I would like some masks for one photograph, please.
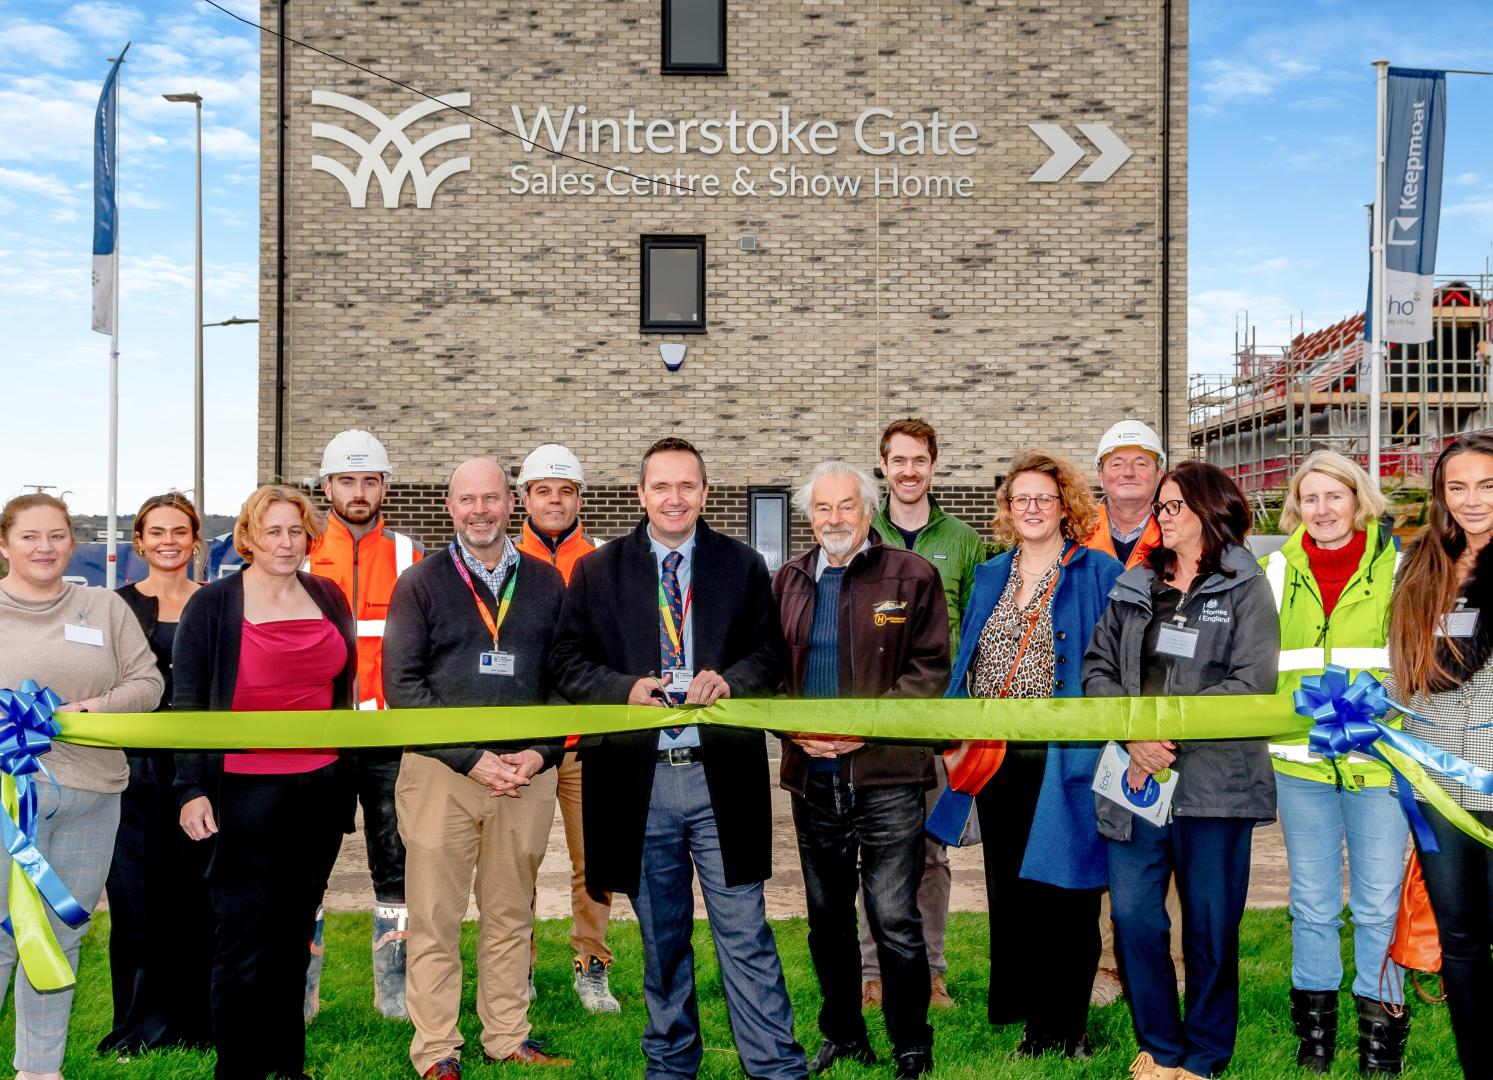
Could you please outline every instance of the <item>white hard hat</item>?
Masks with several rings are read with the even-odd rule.
[[[321,480],[336,474],[366,472],[381,472],[386,481],[392,479],[392,467],[387,453],[382,443],[369,432],[359,429],[351,429],[340,432],[331,439],[324,451],[320,469]]]
[[[537,448],[525,458],[516,481],[518,487],[523,490],[530,481],[547,478],[569,480],[583,489],[585,484],[583,469],[577,457],[565,446],[557,444],[545,444]]]
[[[1154,430],[1144,422],[1132,418],[1115,423],[1102,436],[1095,457],[1095,469],[1099,470],[1105,457],[1121,448],[1132,447],[1148,451],[1155,455],[1162,470],[1167,468],[1167,456],[1160,439]]]

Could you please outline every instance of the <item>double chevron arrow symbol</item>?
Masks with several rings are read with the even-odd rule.
[[[1082,123],[1075,125],[1088,141],[1100,151],[1100,155],[1075,180],[1079,183],[1094,183],[1106,181],[1132,156],[1133,151],[1105,123]],[[1049,147],[1052,153],[1048,160],[1029,177],[1029,182],[1055,182],[1060,180],[1084,157],[1086,150],[1059,124],[1028,124],[1029,128]]]

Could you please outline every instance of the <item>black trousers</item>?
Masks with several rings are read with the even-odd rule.
[[[180,826],[178,800],[172,788],[174,765],[172,754],[128,754],[130,780],[121,798],[121,818],[107,884],[110,918],[109,948],[114,1014],[113,1030],[98,1044],[100,1052],[139,1051],[172,1045],[207,1046],[213,1042],[208,998],[214,941],[212,908],[204,875],[211,847],[188,840]]]
[[[1424,878],[1439,932],[1442,957],[1441,974],[1460,1063],[1466,1080],[1493,1080],[1493,953],[1493,851],[1459,830],[1428,804],[1420,803],[1441,850],[1433,854],[1418,849]],[[1493,826],[1493,812],[1471,812],[1484,826]]]
[[[376,901],[380,904],[401,905],[405,904],[405,849],[398,830],[395,796],[402,749],[389,750],[377,748],[357,751],[350,755],[348,763],[362,809],[368,864]]]
[[[1001,767],[976,797],[983,847],[990,930],[990,981],[987,1003],[989,1021],[998,1025],[1026,1021],[1026,1036],[1034,1042],[1052,1043],[1079,1038],[1086,1030],[1090,993],[1101,950],[1098,921],[1102,890],[1072,890],[1020,878],[1046,762],[1046,744],[1010,744]]]
[[[265,1076],[302,1078],[305,1048],[303,1006],[309,942],[314,929],[315,914],[352,812],[352,792],[339,763],[309,773],[266,776],[224,774],[217,814],[219,832],[208,880],[217,924],[217,949],[213,959],[211,1002],[218,1080],[264,1080]]]
[[[927,1020],[931,983],[917,895],[924,863],[924,788],[918,783],[855,790],[836,773],[810,773],[803,796],[793,796],[792,807],[805,885],[809,927],[808,944],[823,998],[819,1019],[820,1031],[833,1042],[846,1043],[867,1038],[861,1003],[861,961],[855,898],[863,884],[871,936],[876,944],[884,988],[883,1016],[894,1051],[932,1046],[933,1034]]]

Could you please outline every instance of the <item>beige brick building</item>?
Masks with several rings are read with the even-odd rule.
[[[323,444],[339,428],[364,425],[386,441],[398,469],[390,517],[428,540],[445,534],[440,488],[453,462],[481,451],[515,464],[538,442],[563,441],[583,459],[590,480],[588,525],[611,536],[636,519],[636,460],[654,437],[675,433],[697,442],[711,467],[711,521],[746,537],[750,488],[785,488],[827,455],[873,464],[878,431],[890,418],[917,413],[939,428],[942,454],[935,490],[947,508],[981,522],[989,519],[993,484],[1015,449],[1038,444],[1088,462],[1100,432],[1124,415],[1165,426],[1172,446],[1185,447],[1186,4],[1154,0],[859,2],[852,0],[559,0],[549,2],[266,0],[264,24],[434,95],[467,94],[474,117],[537,138],[535,147],[448,109],[385,130],[384,177],[359,177],[360,152],[312,125],[332,125],[378,145],[378,124],[323,96],[346,95],[393,119],[425,98],[300,47],[265,38],[263,78],[261,475],[313,477]],[[640,237],[662,234],[704,238],[704,306],[704,332],[643,332]],[[704,40],[688,20],[725,12],[725,74],[662,74],[666,14],[678,59]],[[455,124],[470,132],[424,152],[425,174],[461,156],[470,160],[423,196],[399,149]],[[1030,180],[1053,154],[1030,124],[1061,126],[1080,158],[1056,181]],[[606,165],[695,185],[694,194],[639,183],[652,193],[609,192]],[[572,108],[562,156],[551,153],[540,110],[558,127]],[[1133,152],[1107,180],[1093,180],[1118,159],[1096,124]],[[666,371],[660,345],[685,344],[683,367]],[[804,186],[779,194],[784,171],[796,168]],[[348,170],[344,179],[312,164],[319,155]]]

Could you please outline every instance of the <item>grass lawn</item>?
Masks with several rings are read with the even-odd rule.
[[[1088,1064],[1016,1058],[1020,1028],[991,1029],[983,1016],[988,970],[986,917],[982,914],[955,914],[948,925],[949,984],[958,1006],[934,1015],[936,1076],[943,1078],[1124,1078],[1135,1048],[1124,1003],[1091,1012],[1090,1032],[1101,1052]],[[580,1065],[552,1075],[624,1078],[643,1076],[638,1042],[645,1020],[640,984],[641,947],[634,922],[614,922],[609,936],[617,956],[611,985],[624,1006],[621,1015],[590,1017],[571,993],[566,919],[540,923],[539,998],[531,1011],[536,1033],[550,1052],[578,1059]],[[322,1012],[308,1030],[308,1071],[319,1080],[367,1080],[414,1077],[407,1058],[409,1025],[380,1019],[371,1006],[368,915],[346,914],[329,917]],[[1241,960],[1244,994],[1238,1052],[1227,1075],[1238,1080],[1277,1080],[1308,1076],[1296,1069],[1289,1013],[1289,929],[1284,910],[1247,912]],[[212,1076],[212,1054],[182,1051],[151,1054],[123,1063],[93,1050],[112,1022],[106,948],[108,917],[102,913],[83,945],[80,980],[64,1073],[68,1080],[206,1080]],[[732,1045],[716,964],[705,923],[696,926],[697,967],[707,1048],[701,1076],[721,1078],[742,1076]],[[1411,1080],[1452,1080],[1460,1075],[1444,1006],[1427,1006],[1411,993],[1413,1020],[1406,1075]],[[795,1008],[799,1038],[811,1054],[820,1042],[816,1025],[818,992],[807,952],[804,919],[774,924]],[[467,1040],[466,1075],[495,1078],[525,1074],[524,1067],[483,1065],[473,1003],[474,979],[471,962],[475,926],[467,925],[462,941],[467,964],[463,1031]],[[1335,1078],[1356,1077],[1356,1031],[1351,996],[1344,992]],[[844,1062],[831,1072],[832,1080],[891,1076],[890,1064],[868,1069]],[[13,1013],[8,1000],[0,1017],[0,1049],[9,1061],[13,1048]],[[868,1014],[873,1038],[883,1058],[889,1050],[878,1012]]]

